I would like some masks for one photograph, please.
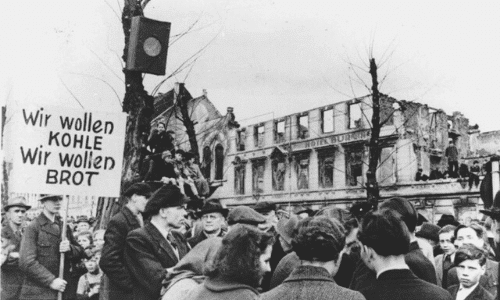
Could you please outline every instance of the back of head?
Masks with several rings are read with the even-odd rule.
[[[384,257],[403,255],[409,252],[410,244],[410,234],[406,225],[401,219],[392,212],[388,210],[376,212],[371,212],[366,215],[363,220],[361,226],[358,236],[359,241],[364,245],[373,249],[378,254]]]
[[[263,275],[261,270],[260,257],[274,241],[274,236],[268,233],[264,233],[254,226],[242,224],[236,224],[223,238],[221,247],[218,250],[214,260],[211,266],[207,266],[204,273],[210,278],[217,278],[221,280],[245,284],[254,287],[258,286]]]
[[[397,215],[399,215],[400,219],[405,223],[408,229],[411,233],[415,232],[416,227],[418,220],[418,214],[416,210],[412,204],[406,199],[400,197],[396,197],[387,200],[382,203],[379,210],[390,210]]]
[[[293,239],[292,243],[294,251],[301,260],[326,262],[329,261],[337,261],[340,253],[343,249],[345,245],[345,231],[340,222],[335,219],[321,216],[322,217],[309,217],[304,219],[299,222],[294,239]]]
[[[466,260],[479,260],[479,265],[484,266],[486,262],[486,256],[485,251],[471,244],[465,244],[459,248],[456,252],[454,262],[457,267],[460,263],[461,263]]]

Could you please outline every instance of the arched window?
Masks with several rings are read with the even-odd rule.
[[[202,172],[204,176],[207,180],[210,180],[211,176],[211,171],[212,153],[210,147],[206,146],[203,150],[203,155],[202,168]]]
[[[224,149],[222,145],[218,144],[215,148],[215,180],[222,180],[223,178],[224,157]]]

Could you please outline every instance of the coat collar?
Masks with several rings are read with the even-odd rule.
[[[418,279],[411,270],[407,269],[393,269],[385,271],[378,276],[377,280],[382,280],[384,281],[389,280],[401,280],[414,279]]]
[[[257,295],[259,295],[259,292],[254,288],[248,285],[243,284],[235,282],[231,282],[226,280],[222,280],[217,278],[207,278],[204,284],[206,288],[214,292],[222,292],[238,290],[249,290],[256,294]]]
[[[172,248],[172,247],[166,239],[161,233],[153,224],[149,223],[147,223],[144,228],[152,238],[159,246],[161,248],[166,252],[167,252],[168,256],[176,262],[177,264],[178,260],[177,256]]]
[[[122,210],[124,216],[129,224],[132,226],[140,227],[139,221],[137,218],[127,206],[125,205]]]
[[[61,226],[62,226],[60,217],[56,215],[56,216],[53,223],[43,212],[38,216],[38,221],[41,227],[41,230],[55,236],[60,237],[61,233]],[[58,226],[53,226],[56,225]]]
[[[335,283],[332,277],[325,268],[313,266],[306,266],[302,265],[297,267],[296,267],[290,275],[284,282],[289,282],[305,280],[324,281],[329,281]]]

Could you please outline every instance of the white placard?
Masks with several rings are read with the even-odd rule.
[[[119,197],[126,122],[127,115],[123,113],[112,113],[95,111],[71,110],[63,108],[43,107],[23,107],[13,112],[12,119],[11,136],[13,144],[13,169],[9,179],[10,191],[24,193],[101,196],[106,197]]]

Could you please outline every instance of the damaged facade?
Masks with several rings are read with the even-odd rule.
[[[259,201],[268,201],[287,206],[306,205],[316,209],[327,204],[334,204],[347,209],[353,202],[366,199],[365,182],[369,156],[368,146],[371,130],[371,96],[367,96],[321,107],[229,131],[227,162],[228,173],[223,177],[228,181],[212,195],[228,206],[253,204]],[[381,153],[377,175],[382,198],[402,196],[412,200],[429,220],[444,213],[458,214],[456,210],[469,210],[480,202],[478,188],[468,189],[460,179],[443,179],[422,182],[415,180],[417,171],[422,168],[422,174],[428,175],[434,170],[445,172],[448,168],[448,161],[445,155],[450,140],[454,141],[459,153],[460,162],[468,163],[467,158],[470,154],[469,122],[460,112],[449,116],[443,111],[416,102],[400,101],[384,95],[381,105],[381,120],[384,124],[380,134]]]

